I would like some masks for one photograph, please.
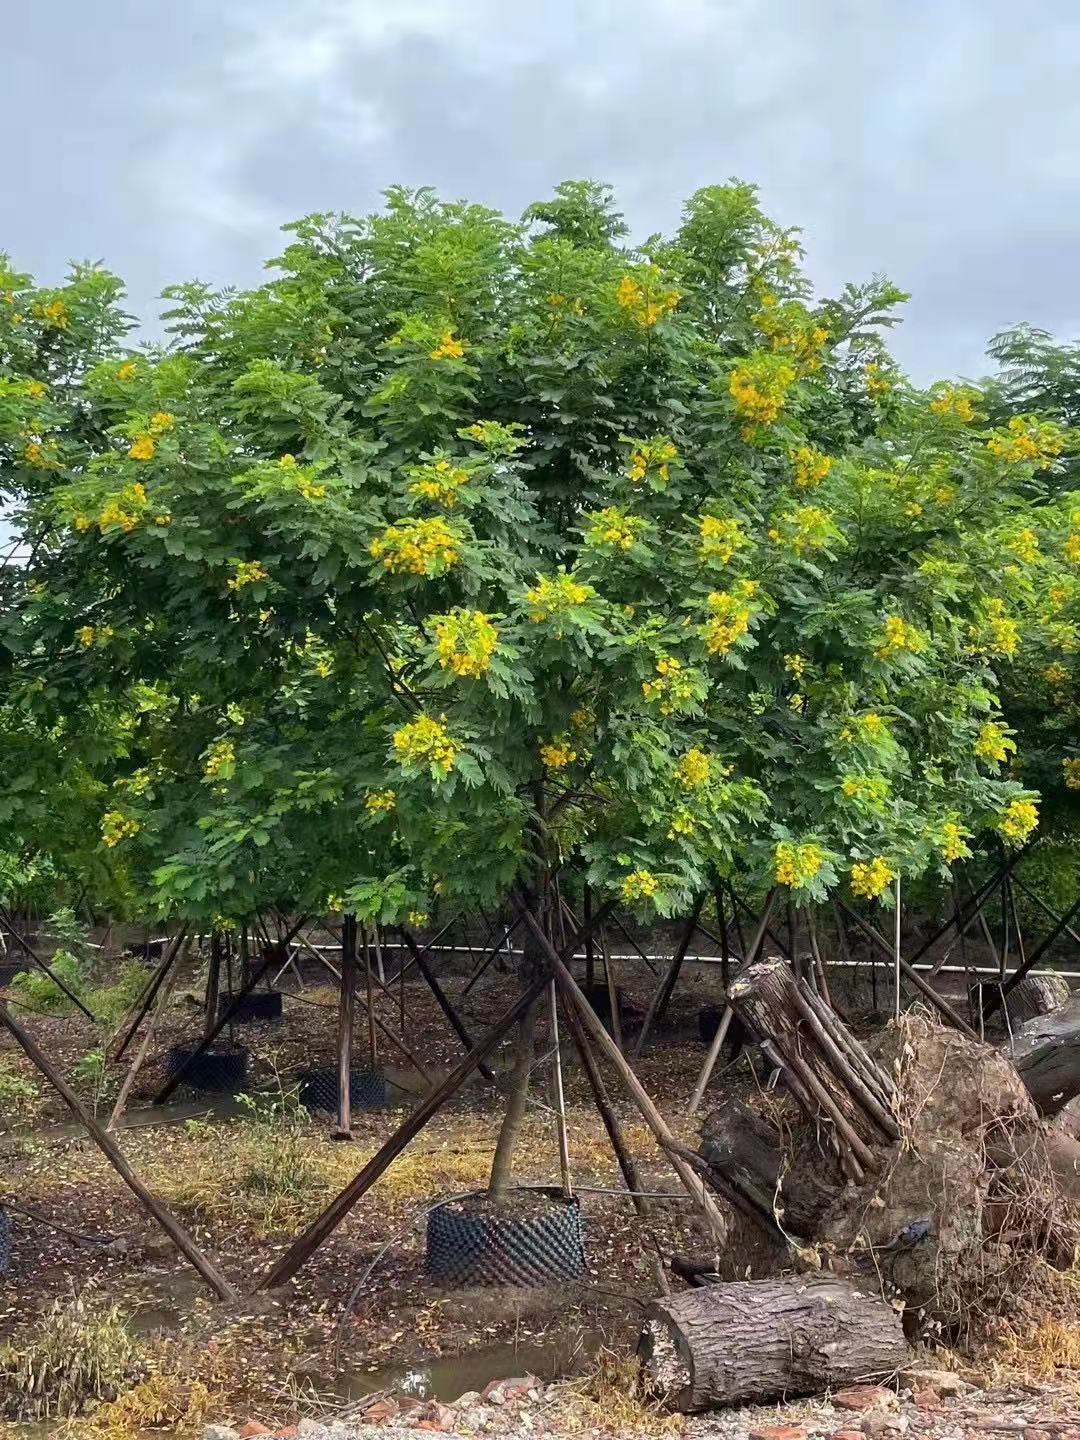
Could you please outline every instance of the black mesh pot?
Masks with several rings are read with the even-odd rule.
[[[299,1102],[308,1109],[336,1112],[338,1105],[338,1069],[334,1066],[299,1072]],[[357,1108],[377,1108],[387,1103],[387,1084],[385,1076],[381,1071],[355,1069],[350,1072],[350,1106]]]
[[[241,1023],[257,1021],[272,1021],[282,1018],[282,993],[278,991],[253,991],[239,997],[230,1018],[230,1023]],[[219,996],[218,1013],[220,1019],[225,1015],[234,999],[233,995],[227,993]]]
[[[247,1089],[247,1072],[249,1053],[246,1047],[239,1046],[227,1049],[208,1049],[196,1058],[183,1072],[180,1084],[196,1090],[218,1093],[233,1093]],[[170,1078],[181,1070],[196,1047],[173,1046],[168,1052],[167,1068]]]
[[[0,1206],[0,1276],[8,1273],[10,1267],[11,1251],[11,1241],[10,1222],[7,1211]]]
[[[567,1202],[558,1191],[552,1191],[550,1211],[520,1218],[464,1213],[453,1205],[438,1207],[428,1215],[426,1241],[426,1272],[446,1285],[461,1287],[502,1285],[525,1287],[551,1285],[577,1279],[585,1274],[584,1221],[577,1200]]]

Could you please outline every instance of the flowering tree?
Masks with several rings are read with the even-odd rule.
[[[536,899],[560,872],[664,916],[688,906],[717,873],[740,869],[814,903],[839,886],[876,898],[896,876],[948,870],[985,826],[1017,844],[1037,825],[1036,794],[1017,775],[997,692],[1028,626],[1058,624],[1045,599],[1049,579],[1074,603],[1078,532],[1035,483],[1058,467],[1065,433],[1031,416],[987,428],[977,391],[945,384],[917,393],[897,373],[880,338],[900,294],[880,281],[816,303],[798,267],[798,237],[763,217],[751,186],[711,187],[692,196],[677,234],[632,248],[602,186],[570,182],[515,224],[488,210],[397,190],[375,217],[313,216],[296,224],[274,278],[251,293],[217,295],[196,284],[172,291],[173,344],[163,353],[119,351],[120,318],[96,319],[107,277],[43,293],[17,275],[0,282],[0,468],[35,552],[13,595],[17,685],[41,735],[88,705],[109,704],[124,738],[100,756],[67,732],[63,741],[109,790],[100,810],[100,853],[122,862],[163,910],[243,914],[272,899],[305,910],[333,902],[386,922],[424,915],[436,896],[470,908],[520,889]],[[76,364],[54,373],[47,348],[80,337]]]

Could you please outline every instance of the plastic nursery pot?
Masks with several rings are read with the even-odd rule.
[[[282,1018],[282,991],[252,991],[237,998],[236,1007],[231,1014],[229,1023],[243,1023],[259,1021],[273,1021]],[[219,1018],[223,1017],[227,1012],[234,999],[233,994],[225,993],[219,996],[218,1011]]]
[[[298,1075],[300,1103],[308,1109],[336,1112],[338,1105],[338,1068],[333,1066],[303,1071]],[[387,1083],[385,1075],[379,1070],[353,1069],[350,1073],[350,1106],[356,1108],[377,1108],[387,1104]]]
[[[245,1046],[226,1048],[210,1048],[197,1057],[183,1073],[180,1084],[194,1089],[214,1093],[233,1093],[246,1089],[249,1053]],[[168,1072],[171,1077],[182,1068],[196,1047],[175,1046],[170,1048],[167,1060]]]
[[[426,1236],[426,1272],[447,1286],[506,1286],[529,1287],[555,1285],[580,1278],[586,1273],[584,1220],[577,1199],[567,1201],[558,1190],[524,1190],[512,1192],[496,1211],[485,1196],[443,1205],[429,1212]]]

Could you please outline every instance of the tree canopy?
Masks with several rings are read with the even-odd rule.
[[[1018,845],[1038,824],[1038,781],[1080,790],[1076,726],[1039,736],[1035,766],[1021,764],[1002,694],[1076,695],[1080,630],[1080,495],[1065,489],[1068,429],[1029,406],[1007,416],[979,386],[911,387],[889,357],[884,336],[904,295],[880,278],[819,300],[801,272],[798,235],[764,216],[753,187],[735,182],[695,193],[675,234],[632,245],[605,186],[570,181],[515,222],[485,208],[395,188],[374,216],[314,215],[295,223],[265,285],[239,294],[187,283],[168,292],[168,344],[132,347],[118,279],[86,266],[53,290],[0,266],[0,493],[15,501],[32,560],[4,578],[2,734],[9,778],[1,812],[10,835],[141,907],[214,919],[277,904],[304,911],[343,906],[388,922],[421,917],[437,897],[475,906],[561,866],[643,909],[672,914],[720,874],[740,871],[814,901],[835,887],[879,897],[897,875],[946,874],[982,830]]]

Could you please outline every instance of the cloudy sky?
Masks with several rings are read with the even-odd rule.
[[[313,209],[371,209],[388,183],[427,184],[517,213],[561,178],[591,176],[613,182],[636,235],[671,225],[692,188],[734,175],[757,181],[774,216],[804,226],[811,274],[824,289],[883,270],[915,295],[895,349],[917,378],[981,371],[984,339],[997,328],[1025,318],[1070,336],[1080,334],[1080,300],[1075,279],[1080,225],[1080,10],[1075,0],[716,0],[134,0],[6,0],[0,113],[5,137],[0,240],[21,267],[53,281],[69,258],[102,258],[128,280],[134,309],[150,318],[162,284],[190,277],[245,284],[256,279],[282,222]]]

